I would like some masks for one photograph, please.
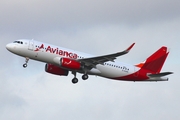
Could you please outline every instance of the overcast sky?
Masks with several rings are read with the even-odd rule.
[[[51,0],[51,2],[44,0],[0,0],[0,38],[1,42],[0,47],[1,60],[0,71],[0,120],[60,120],[133,120],[179,120],[180,102],[180,81],[179,77],[180,57],[180,4],[180,0],[87,0]],[[87,81],[82,81],[80,73],[78,76],[80,82],[74,86],[71,82],[73,75],[69,74],[68,77],[55,76],[44,72],[45,63],[42,63],[31,60],[25,70],[22,66],[25,59],[8,52],[5,47],[6,44],[22,38],[33,39],[97,55],[102,55],[117,52],[125,49],[135,41],[136,44],[130,53],[124,56],[118,58],[118,60],[132,64],[138,63],[144,60],[163,45],[168,46],[171,52],[162,70],[163,71],[171,71],[175,74],[168,76],[171,79],[167,82],[147,82],[143,83],[133,82],[116,81],[94,76],[90,76]]]

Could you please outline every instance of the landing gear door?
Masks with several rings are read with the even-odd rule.
[[[28,50],[33,50],[34,48],[34,42],[35,41],[31,40],[29,42]]]

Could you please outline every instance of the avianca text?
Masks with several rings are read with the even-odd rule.
[[[51,52],[49,53],[57,54],[61,56],[63,56],[74,59],[77,59],[78,55],[76,53],[72,53],[67,51],[59,50],[59,48],[51,48],[49,45],[46,50],[46,52]]]

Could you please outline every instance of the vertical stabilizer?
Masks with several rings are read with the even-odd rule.
[[[169,53],[168,49],[166,49],[168,48],[164,46],[162,47],[149,57],[146,59],[146,61],[135,66],[142,68],[143,69],[145,69],[152,72],[153,73],[158,74],[156,73],[160,73],[160,72],[167,57]]]

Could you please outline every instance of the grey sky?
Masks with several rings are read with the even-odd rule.
[[[179,111],[180,111],[180,94],[179,86],[180,82],[178,78],[180,62],[179,52],[180,28],[180,0],[138,0],[130,1],[115,0],[111,1],[105,0],[85,0],[87,1],[79,0],[60,0],[47,1],[39,0],[21,0],[17,1],[9,0],[0,0],[0,37],[1,41],[0,48],[1,60],[0,75],[0,119],[5,120],[17,120],[21,119],[32,120],[37,120],[41,119],[48,120],[52,119],[59,120],[59,119],[66,120],[74,119],[83,120],[90,120],[94,119],[103,120],[119,120],[121,119],[130,120],[134,119],[139,120],[159,120],[180,119]],[[138,83],[118,81],[114,81],[103,78],[91,76],[87,81],[80,80],[77,86],[70,83],[73,76],[70,73],[68,77],[63,77],[51,75],[44,72],[44,63],[34,61],[30,61],[28,66],[25,70],[22,66],[24,62],[24,58],[19,57],[8,52],[5,48],[6,44],[21,38],[34,39],[85,52],[96,55],[107,54],[123,50],[135,41],[137,43],[129,54],[118,58],[119,61],[135,64],[141,62],[163,45],[169,46],[171,52],[164,66],[162,71],[173,71],[175,74],[169,76],[170,80],[168,82],[146,83]],[[82,77],[78,75],[79,79]]]

